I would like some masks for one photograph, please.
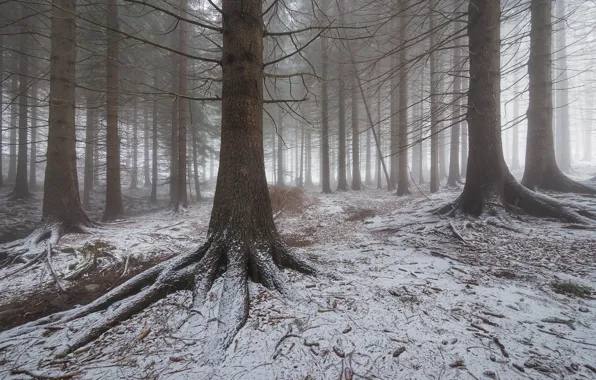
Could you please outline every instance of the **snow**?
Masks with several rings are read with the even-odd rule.
[[[289,277],[302,297],[290,301],[258,284],[250,284],[250,312],[248,321],[219,361],[209,361],[209,344],[217,329],[223,279],[217,280],[204,305],[192,311],[191,291],[174,293],[107,333],[86,348],[57,361],[51,353],[101,316],[101,312],[71,323],[56,331],[38,331],[6,340],[6,333],[0,333],[0,378],[10,378],[10,369],[25,368],[37,374],[56,376],[79,371],[83,379],[136,378],[183,379],[342,379],[370,378],[391,379],[447,379],[596,378],[585,365],[596,367],[595,301],[555,293],[550,284],[556,280],[568,280],[594,288],[596,284],[596,241],[594,231],[567,229],[559,222],[530,218],[514,219],[516,231],[505,230],[472,220],[443,220],[429,211],[454,199],[460,190],[445,191],[428,199],[418,193],[401,199],[378,189],[325,195],[309,191],[302,213],[282,215],[276,221],[281,234],[299,242],[293,250],[312,258],[327,275],[315,278],[287,271]],[[68,235],[58,246],[80,248],[87,242],[101,240],[115,246],[111,252],[118,262],[132,255],[144,260],[198,247],[205,238],[211,204],[205,201],[179,216],[163,210],[131,218],[95,231],[92,235]],[[1,281],[0,305],[13,296],[36,290],[41,280],[49,284],[52,278],[41,265],[21,276]],[[59,253],[54,257],[56,269],[63,274],[77,257],[71,253]],[[455,238],[454,226],[465,241]],[[572,322],[568,324],[552,323],[555,319]],[[593,202],[577,196],[576,202]],[[107,312],[122,306],[114,303]],[[103,265],[114,265],[107,259]]]

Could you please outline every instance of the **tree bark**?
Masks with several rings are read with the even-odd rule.
[[[344,74],[344,66],[342,62],[337,63],[338,76],[339,80],[338,81],[338,151],[337,170],[338,180],[337,191],[348,191],[346,164],[346,100],[345,79],[347,79]]]
[[[531,5],[530,58],[528,65],[530,102],[527,113],[528,127],[525,168],[522,184],[530,189],[544,189],[557,191],[596,194],[596,189],[576,182],[565,176],[558,166],[555,154],[554,140],[552,124],[553,107],[552,102],[552,66],[551,53],[552,35],[551,12],[552,3],[548,0],[532,0]]]
[[[158,102],[157,95],[153,95],[151,100],[152,104],[152,171],[151,188],[150,201],[153,205],[157,203],[157,195],[158,173],[158,131]],[[158,82],[158,78],[155,71],[154,74],[154,79],[153,86],[157,89]]]
[[[283,110],[281,106],[278,106],[277,109],[278,113],[277,128],[277,177],[276,186],[285,186],[285,182],[284,157],[284,149],[281,148],[284,144],[283,137],[283,132],[284,128],[283,123]]]
[[[322,74],[321,115],[321,184],[323,193],[328,194],[332,193],[330,181],[330,168],[329,145],[329,133],[328,110],[328,85],[327,81],[328,77],[328,55],[326,38],[321,37]]]
[[[391,77],[390,112],[391,112],[390,121],[390,182],[388,185],[388,190],[392,191],[397,187],[399,172],[399,114],[399,86],[397,74],[398,73],[393,73]],[[395,56],[392,59],[392,70],[395,72],[397,67],[397,60]]]
[[[408,98],[407,59],[407,16],[408,0],[402,0],[400,3],[400,50],[399,59],[400,63],[399,76],[399,139],[399,162],[397,195],[401,196],[410,194],[409,185],[408,148]]]
[[[38,93],[38,83],[34,82],[31,87],[31,137],[30,158],[29,181],[29,190],[33,191],[37,190],[37,120],[38,114],[37,110],[39,105],[39,101],[37,101]]]
[[[20,29],[19,46],[19,95],[18,99],[19,107],[18,153],[16,175],[14,192],[11,197],[13,199],[24,199],[29,197],[28,179],[27,175],[28,157],[28,103],[29,81],[29,71],[28,30],[26,21],[22,21]],[[27,17],[26,12],[23,12],[23,17]]]
[[[452,113],[455,123],[451,128],[450,154],[448,184],[450,186],[454,186],[461,182],[460,169],[460,129],[461,107],[461,77],[463,76],[461,47],[463,43],[463,39],[459,36],[455,41],[453,56],[454,77],[453,88]],[[461,27],[461,23],[456,23],[454,27],[458,31]]]
[[[19,77],[18,75],[12,75],[10,97],[11,101],[10,112],[9,155],[9,164],[7,178],[8,183],[15,183],[17,168],[17,131],[18,101],[17,103],[19,85],[18,81]],[[12,58],[13,61],[12,66],[12,71],[15,73],[19,72],[18,61],[18,54],[13,51]]]
[[[61,233],[93,224],[81,206],[77,171],[75,121],[75,87],[76,37],[76,0],[53,0],[52,15],[51,41],[50,78],[50,103],[46,169],[44,184],[44,194],[42,210],[42,225],[52,229],[58,228]]]
[[[187,110],[188,100],[183,98],[178,98],[178,145],[179,149],[178,154],[178,194],[175,205],[176,211],[181,206],[184,208],[188,207],[186,180],[187,154],[186,150],[187,144]],[[179,64],[178,87],[180,95],[185,96],[187,91],[187,58],[182,54],[186,54],[188,49],[188,24],[182,20],[180,23],[180,35],[178,49],[181,53],[178,57]],[[181,16],[186,14],[188,6],[188,0],[180,0],[179,4]]]
[[[381,166],[382,162],[382,150],[380,145],[376,150],[376,169],[377,189],[383,189],[382,178]],[[382,83],[379,83],[379,87],[377,93],[376,103],[377,119],[376,117],[377,123],[377,136],[381,136],[381,97]],[[380,78],[380,66],[377,73]]]
[[[93,156],[95,132],[96,124],[95,115],[96,111],[92,93],[89,90],[86,95],[86,126],[85,145],[84,168],[83,204],[83,209],[90,210],[90,195],[93,188]]]
[[[4,54],[0,54],[0,188],[4,186],[3,163],[3,141],[4,125],[3,120],[4,112],[4,103],[3,98],[4,94],[3,90],[5,78],[4,75]],[[3,35],[0,35],[0,51],[4,51],[4,46]]]
[[[120,154],[120,140],[118,128],[118,104],[119,100],[118,65],[118,41],[120,37],[117,31],[119,27],[118,16],[118,7],[117,0],[109,0],[107,8],[107,21],[108,25],[111,29],[107,31],[107,112],[106,155],[106,203],[102,220],[105,221],[111,221],[117,219],[123,212],[121,189]]]
[[[132,159],[131,182],[131,190],[138,190],[138,107],[137,100],[135,97],[133,100],[133,127],[132,150]]]
[[[430,180],[430,190],[432,194],[438,192],[440,185],[439,158],[439,93],[439,85],[438,62],[438,53],[435,48],[436,42],[436,33],[434,30],[436,26],[435,11],[436,0],[430,0],[430,9],[431,13],[430,18],[430,46],[432,50],[430,56],[430,97],[431,105],[430,107],[431,127],[430,131],[431,135],[431,145]]]
[[[178,188],[179,181],[178,177],[179,173],[178,166],[179,161],[178,142],[178,126],[179,118],[178,114],[179,108],[179,98],[175,96],[171,106],[171,137],[170,146],[171,150],[170,177],[170,181],[169,185],[170,191],[170,206],[175,206],[178,201],[178,197],[179,193]],[[172,52],[171,55],[171,65],[172,69],[171,76],[172,93],[178,94],[179,76],[178,72],[179,68],[179,60],[176,53]],[[176,33],[172,33],[172,47],[177,47],[177,37]]]
[[[144,188],[151,188],[151,179],[149,159],[149,149],[150,151],[149,142],[149,100],[144,98],[143,113],[144,118],[143,139],[143,151],[144,155],[143,164]]]
[[[352,115],[352,177],[351,190],[361,190],[362,186],[360,167],[360,136],[358,108],[359,108],[359,100],[356,75],[358,74],[356,73],[352,76],[351,91]],[[357,70],[356,65],[353,64],[355,73]]]
[[[197,132],[198,126],[196,122],[191,125],[192,133],[192,146],[193,160],[194,182],[196,197],[197,202],[201,201],[202,197],[200,189],[199,175],[198,168],[198,134]],[[203,176],[206,174],[204,169]]]
[[[557,64],[555,69],[557,74],[555,80],[557,112],[556,113],[556,141],[557,145],[556,154],[556,160],[559,167],[563,172],[569,172],[571,168],[570,136],[569,115],[569,97],[568,92],[569,88],[569,84],[567,68],[566,37],[566,19],[565,0],[558,0],[556,3],[556,18],[559,20],[555,22],[556,30],[556,42],[557,48],[555,54]]]
[[[519,170],[520,166],[519,157],[519,133],[520,113],[519,108],[520,104],[520,97],[521,95],[519,90],[520,84],[519,86],[520,79],[518,74],[516,70],[514,80],[514,89],[513,112],[514,124],[512,130],[512,170]]]

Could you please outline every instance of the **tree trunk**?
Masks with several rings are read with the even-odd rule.
[[[144,99],[143,112],[144,119],[143,138],[143,154],[144,152],[143,165],[144,187],[149,189],[151,186],[151,178],[149,160],[149,114],[149,101],[146,99]]]
[[[397,186],[399,171],[399,92],[399,85],[397,75],[395,72],[391,77],[390,112],[391,112],[390,121],[390,182],[388,185],[388,190],[393,191]],[[392,61],[392,70],[395,71],[397,67],[397,61],[394,54]]]
[[[440,185],[439,160],[439,99],[439,88],[438,59],[438,53],[435,48],[436,42],[436,32],[434,32],[436,24],[435,8],[436,0],[430,0],[430,8],[431,12],[430,19],[430,30],[432,31],[430,35],[430,46],[432,50],[430,57],[430,97],[431,105],[430,107],[431,127],[430,131],[431,135],[431,146],[430,179],[430,190],[432,194],[438,192]]]
[[[530,59],[528,65],[530,102],[527,113],[528,127],[525,168],[522,184],[531,189],[541,189],[596,194],[596,189],[587,186],[574,181],[565,176],[559,168],[556,161],[552,123],[553,107],[552,103],[551,50],[552,37],[551,10],[552,3],[548,0],[532,0],[531,7],[531,14],[532,20],[530,36]]]
[[[198,126],[196,122],[191,125],[192,135],[192,146],[193,160],[194,182],[195,190],[196,194],[196,198],[197,202],[201,201],[202,197],[200,189],[199,175],[198,170],[198,136],[197,132]],[[206,174],[204,170],[203,176]]]
[[[283,121],[283,110],[280,105],[277,108],[278,112],[277,129],[277,179],[276,186],[285,186],[285,182],[284,157],[284,149],[281,148],[284,144],[283,137],[283,128],[284,130]]]
[[[50,104],[46,167],[44,185],[44,194],[42,212],[42,225],[52,230],[57,229],[62,233],[92,224],[81,206],[80,199],[76,160],[75,98],[76,22],[75,0],[53,0],[51,37],[50,84]],[[49,239],[55,244],[53,240],[58,237],[54,236]]]
[[[460,170],[460,129],[461,107],[461,77],[463,76],[461,47],[463,43],[463,39],[459,36],[455,41],[453,60],[454,73],[452,111],[452,116],[456,123],[451,128],[450,154],[448,184],[450,186],[454,186],[461,181]],[[456,23],[454,27],[456,31],[461,28],[461,23]]]
[[[348,189],[346,167],[346,108],[345,79],[343,63],[339,62],[337,67],[339,80],[338,81],[338,150],[337,171],[338,181],[337,190],[342,191],[347,191]]]
[[[17,168],[17,132],[18,100],[17,102],[19,83],[18,84],[19,75],[12,75],[10,97],[11,101],[10,110],[10,115],[9,154],[9,163],[7,181],[10,183],[15,183]],[[15,73],[19,72],[18,63],[18,54],[13,51],[13,58],[12,71]]]
[[[382,178],[381,166],[382,162],[382,153],[381,146],[378,146],[376,152],[376,169],[377,189],[383,189]],[[377,93],[376,106],[377,116],[377,136],[381,137],[381,96],[382,84],[380,81],[379,86]],[[380,66],[378,74],[380,77]]]
[[[178,164],[178,169],[179,173],[178,180],[178,196],[176,199],[175,208],[177,211],[180,205],[184,208],[188,207],[186,180],[187,155],[186,151],[187,143],[187,110],[188,100],[180,97],[178,100],[178,145],[179,149]],[[180,23],[180,35],[178,49],[181,53],[178,57],[179,64],[178,89],[181,96],[186,96],[187,88],[187,58],[181,54],[186,54],[188,49],[188,24],[182,20]],[[185,16],[188,6],[188,0],[180,0],[180,14]]]
[[[468,153],[469,138],[468,131],[468,124],[467,120],[463,120],[461,127],[461,156],[460,163],[461,167],[460,174],[464,179],[467,173]],[[467,78],[464,78],[463,84],[463,89],[467,99],[469,96],[469,82]]]
[[[305,170],[304,166],[305,158],[305,134],[304,127],[305,126],[301,125],[300,132],[300,145],[298,173],[298,185],[299,189],[304,187]]]
[[[157,95],[153,95],[152,100],[151,98],[152,104],[152,171],[151,188],[150,201],[153,205],[157,203],[157,195],[158,173],[158,160],[157,162],[158,154],[158,119],[158,104]],[[154,80],[153,85],[156,89],[158,84],[157,68],[154,73]]]
[[[28,29],[25,21],[21,23],[19,42],[19,95],[18,99],[19,107],[18,156],[14,191],[11,197],[13,199],[24,199],[29,197],[28,180],[27,173],[28,165],[28,103],[29,81],[29,72]],[[25,11],[22,16],[26,17]]]
[[[409,186],[408,147],[408,102],[407,55],[407,48],[406,44],[407,38],[407,16],[408,0],[402,0],[400,3],[400,11],[401,15],[399,19],[400,23],[400,55],[399,59],[400,63],[399,76],[400,76],[399,91],[399,148],[399,171],[397,195],[401,196],[410,194]]]
[[[84,168],[83,204],[83,209],[90,210],[90,196],[93,186],[93,158],[95,127],[95,114],[96,112],[94,103],[92,99],[93,95],[89,90],[86,95],[86,126],[85,145]]]
[[[3,120],[4,112],[4,105],[3,98],[4,94],[3,90],[5,78],[4,75],[4,54],[0,54],[0,188],[4,186],[3,163],[3,141],[4,125]],[[3,35],[0,34],[0,51],[4,51]]]
[[[329,145],[329,135],[328,106],[328,59],[327,42],[326,38],[322,37],[321,42],[322,68],[321,103],[321,143],[321,180],[322,192],[326,194],[332,193],[330,181],[330,168]]]
[[[306,147],[305,168],[305,187],[313,187],[312,174],[312,132],[309,127],[306,131],[306,144],[305,149]]]
[[[131,186],[132,191],[138,189],[138,107],[137,100],[135,97],[133,100],[133,128],[132,155]]]
[[[557,48],[555,53],[556,61],[556,65],[555,69],[557,74],[555,81],[557,110],[556,115],[556,141],[557,145],[556,154],[556,161],[563,172],[570,172],[571,166],[569,112],[569,95],[568,97],[569,84],[567,68],[566,37],[566,19],[565,0],[558,0],[556,3],[556,20],[555,24],[556,30],[556,42]]]
[[[117,0],[109,0],[107,11],[107,20],[108,26],[112,29],[107,31],[107,111],[106,164],[106,203],[102,221],[111,221],[117,219],[123,212],[121,189],[120,154],[120,140],[118,128],[118,110],[119,94],[118,71],[118,40],[122,37],[115,31],[119,29],[118,22],[118,7]]]
[[[359,101],[357,83],[356,77],[357,73],[352,74],[351,92],[352,114],[352,177],[351,190],[361,190],[362,186],[361,182],[360,161],[360,142],[359,135],[360,135],[358,110],[359,106]],[[357,66],[353,64],[355,73],[357,70]]]
[[[425,82],[425,67],[423,67],[421,71],[420,99],[420,105],[419,109],[420,119],[420,134],[419,163],[419,167],[418,178],[419,184],[425,184],[426,182],[424,177],[426,168],[426,157],[427,155],[425,147],[424,114],[424,106],[425,98],[424,94]]]
[[[31,87],[31,99],[32,104],[31,109],[31,136],[30,159],[29,182],[29,190],[33,191],[37,190],[37,122],[39,101],[37,101],[38,93],[38,83],[34,82]]]
[[[520,97],[521,95],[519,90],[520,84],[519,86],[520,79],[517,71],[516,70],[514,80],[514,89],[513,112],[514,124],[512,130],[512,170],[519,170],[520,166],[519,159],[519,133],[520,113],[519,108],[520,104]]]
[[[179,173],[178,166],[179,161],[178,142],[178,126],[179,118],[178,114],[179,108],[178,104],[179,100],[177,96],[172,100],[171,111],[171,137],[170,146],[171,150],[170,177],[170,181],[169,185],[170,191],[170,206],[175,206],[178,201],[178,197],[179,193],[178,188],[179,181],[178,177]],[[172,91],[174,94],[178,94],[179,76],[178,72],[179,68],[179,62],[177,54],[172,52],[171,55],[171,68],[172,66],[171,79]],[[176,47],[176,42],[178,39],[176,33],[172,33],[172,47]]]

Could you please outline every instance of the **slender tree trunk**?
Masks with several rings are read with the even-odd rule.
[[[28,30],[26,22],[22,21],[21,24],[19,40],[19,95],[18,99],[19,107],[19,130],[18,155],[14,193],[13,192],[12,199],[25,199],[30,195],[28,185],[27,168],[28,160],[28,99],[29,85]],[[22,16],[26,17],[25,11]]]
[[[460,36],[455,42],[453,57],[454,62],[453,65],[455,73],[453,85],[452,115],[455,120],[455,124],[452,126],[451,131],[450,154],[448,184],[450,186],[454,186],[461,181],[460,170],[460,129],[461,107],[461,78],[463,74],[462,65],[462,58],[461,47],[463,43],[463,40]],[[461,23],[456,23],[454,28],[458,31],[461,27]]]
[[[462,136],[460,165],[461,165],[460,175],[465,178],[467,172],[468,154],[468,145],[469,141],[467,120],[464,120],[461,124],[461,136]],[[463,82],[464,84],[463,89],[468,99],[469,95],[469,89],[468,80],[465,78]]]
[[[520,79],[518,74],[516,70],[514,80],[514,89],[513,112],[514,124],[512,130],[512,170],[519,170],[520,166],[519,159],[519,134],[520,112],[519,108],[520,104],[520,98],[519,83]]]
[[[376,169],[377,189],[383,189],[382,178],[381,166],[382,162],[382,151],[380,145],[376,151]],[[377,93],[376,105],[377,117],[377,136],[381,137],[381,97],[382,83],[379,83],[379,87]],[[380,67],[378,75],[380,76]]]
[[[151,188],[151,179],[149,159],[149,111],[149,101],[146,99],[144,99],[143,108],[144,125],[143,132],[143,151],[144,155],[143,162],[143,166],[144,188]]]
[[[9,154],[9,164],[7,181],[11,183],[15,183],[17,168],[17,132],[18,100],[17,102],[18,95],[19,81],[18,83],[19,75],[12,75],[10,97],[12,101],[10,108],[10,115]],[[18,63],[18,54],[13,52],[13,58],[12,71],[15,73],[19,72]]]
[[[136,97],[133,101],[133,131],[132,152],[133,158],[132,156],[131,187],[132,191],[138,189],[138,106]]]
[[[430,175],[430,189],[431,193],[438,192],[440,185],[439,158],[440,154],[439,145],[439,96],[439,88],[438,59],[438,53],[434,48],[436,44],[436,33],[431,31],[430,38],[431,53],[430,60],[430,94],[431,108],[430,112],[431,122],[431,152]],[[430,30],[434,31],[436,24],[435,8],[436,0],[430,0],[430,8],[431,12],[430,19]]]
[[[176,198],[175,209],[177,210],[181,204],[185,208],[188,206],[186,180],[187,152],[186,154],[187,140],[187,110],[188,100],[183,98],[178,99],[179,112],[178,116],[179,120],[178,125],[178,142],[179,152],[178,161],[179,174],[178,181],[178,197]],[[178,51],[182,53],[178,56],[179,64],[178,88],[180,95],[185,96],[187,91],[187,58],[182,54],[186,54],[188,43],[188,24],[182,20],[180,23],[180,36],[179,40]],[[184,16],[188,8],[188,0],[180,0],[180,14]]]
[[[391,76],[391,89],[390,110],[391,114],[390,121],[390,180],[390,184],[388,184],[388,190],[392,191],[397,187],[399,172],[399,144],[400,146],[399,137],[399,86],[397,72]],[[397,60],[395,56],[392,59],[392,67],[395,72],[397,65]]]
[[[425,98],[424,94],[425,84],[425,67],[423,67],[421,71],[420,98],[419,116],[420,120],[420,130],[419,167],[418,178],[419,184],[426,184],[425,178],[426,162],[426,155],[427,155],[425,147],[424,112],[424,106]]]
[[[174,206],[177,205],[179,192],[178,187],[179,181],[178,177],[179,173],[178,166],[179,161],[178,142],[178,127],[179,117],[178,113],[179,109],[179,98],[177,97],[172,101],[171,112],[171,148],[170,181],[169,185],[170,191],[170,206]],[[177,53],[171,53],[171,63],[172,71],[171,76],[172,92],[176,94],[178,93],[179,77],[179,61]],[[176,42],[178,39],[176,33],[172,33],[172,47],[176,47]]]
[[[151,188],[150,201],[153,205],[157,203],[157,195],[158,173],[158,104],[157,95],[153,95],[152,100],[152,154],[152,171]],[[158,85],[158,77],[156,72],[154,72],[154,80],[153,84],[156,89]]]
[[[96,123],[95,116],[96,111],[92,93],[89,90],[86,95],[86,124],[84,167],[83,205],[83,209],[90,210],[90,196],[93,186],[93,152],[94,148],[95,124]]]
[[[306,154],[305,161],[306,159],[305,168],[305,187],[313,187],[312,174],[312,133],[310,128],[308,128],[305,135],[306,139]]]
[[[38,83],[34,82],[31,87],[31,136],[30,159],[29,182],[29,190],[34,192],[37,188],[37,124],[38,110],[39,102],[37,101],[38,93]]]
[[[339,80],[338,83],[338,150],[337,171],[338,181],[337,190],[344,191],[348,190],[346,166],[346,108],[345,79],[343,63],[339,62],[337,67]]]
[[[557,76],[555,80],[557,112],[556,113],[556,141],[557,145],[556,154],[556,160],[560,168],[564,172],[570,172],[571,166],[569,112],[569,95],[568,97],[569,84],[567,68],[566,37],[566,13],[564,0],[556,1],[556,17],[559,21],[555,22],[556,32],[556,39],[557,49],[555,53],[556,61],[556,70]]]
[[[3,90],[5,78],[4,75],[4,54],[0,54],[0,188],[4,186],[3,163],[3,141],[4,125],[3,120],[4,112],[4,103],[3,98],[4,94]],[[4,51],[3,35],[0,34],[0,51]]]
[[[399,89],[399,157],[399,171],[397,195],[401,196],[410,194],[409,185],[408,148],[409,143],[408,138],[408,101],[407,54],[407,28],[406,30],[407,18],[408,0],[402,0],[400,3],[400,11],[401,15],[399,19],[400,23],[400,43],[401,47],[399,57],[400,65],[399,74],[400,78]]]
[[[351,186],[352,190],[361,190],[362,186],[361,182],[360,161],[360,145],[359,112],[358,113],[360,99],[359,101],[356,73],[352,75],[351,92],[352,114],[352,182]],[[357,70],[357,66],[353,64],[355,73]]]
[[[120,154],[120,140],[118,128],[118,110],[119,94],[118,71],[118,40],[122,37],[115,31],[119,29],[118,22],[118,7],[117,0],[109,0],[107,11],[107,18],[108,26],[112,29],[107,31],[107,127],[106,150],[106,203],[102,221],[112,221],[119,217],[123,212],[121,189]]]
[[[584,107],[586,111],[583,123],[582,139],[583,143],[583,161],[592,161],[592,139],[594,127],[595,126],[594,119],[594,93],[589,90],[584,98],[585,100]]]
[[[58,227],[60,233],[82,226],[88,226],[92,224],[81,206],[76,161],[75,106],[76,21],[75,0],[53,0],[52,15],[51,39],[50,80],[50,102],[46,168],[44,184],[44,194],[42,210],[42,224],[51,229]]]
[[[198,132],[197,134],[198,124],[194,122],[191,126],[192,134],[192,144],[193,160],[194,182],[197,202],[202,200],[202,197],[200,189],[199,175],[198,168]],[[205,170],[203,174],[205,176]]]
[[[298,182],[298,187],[303,189],[305,180],[304,181],[305,176],[304,173],[305,173],[304,169],[305,153],[305,134],[304,127],[305,126],[301,125],[300,132],[300,151],[299,153],[300,157],[299,161]]]
[[[367,128],[366,139],[366,158],[365,168],[366,172],[365,177],[365,182],[367,186],[371,186],[373,182],[372,173],[372,153],[371,149],[372,141],[371,135],[372,136],[370,128]]]
[[[322,79],[323,77],[321,100],[321,180],[322,192],[326,194],[332,193],[330,181],[330,168],[329,145],[329,133],[328,110],[328,60],[327,42],[326,38],[321,38],[322,68]]]
[[[277,136],[277,183],[276,181],[277,186],[285,186],[285,182],[284,153],[284,149],[281,148],[284,144],[283,137],[283,132],[284,128],[283,123],[283,109],[278,105]]]

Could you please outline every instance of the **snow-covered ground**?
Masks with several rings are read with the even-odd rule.
[[[25,369],[36,375],[51,376],[74,375],[87,379],[359,379],[487,379],[596,378],[596,300],[556,293],[553,284],[567,281],[596,288],[596,232],[566,228],[564,223],[527,217],[513,219],[514,232],[469,220],[446,220],[433,215],[429,211],[454,199],[460,190],[445,191],[429,198],[418,193],[401,199],[378,189],[325,195],[310,192],[300,213],[282,214],[276,223],[294,250],[311,256],[324,271],[333,273],[337,279],[310,277],[288,272],[304,299],[289,301],[255,283],[250,285],[250,318],[220,362],[207,364],[207,343],[217,327],[218,301],[223,286],[218,280],[201,311],[190,311],[191,292],[180,292],[171,295],[103,335],[99,340],[61,360],[54,359],[53,350],[99,317],[95,314],[53,330],[43,330],[10,339],[0,332],[0,378],[28,378],[28,375],[11,375],[11,370]],[[127,258],[145,262],[196,247],[204,240],[211,204],[205,201],[181,215],[160,211],[131,218],[103,228],[91,235],[71,235],[64,238],[54,259],[58,272],[66,274],[81,257],[75,253],[88,242],[103,241],[113,247],[99,266],[125,265]],[[11,298],[38,291],[42,282],[47,287],[55,287],[43,264],[31,271],[0,281],[0,310]],[[573,198],[578,201],[594,206],[593,198]],[[12,269],[1,269],[1,279]]]

